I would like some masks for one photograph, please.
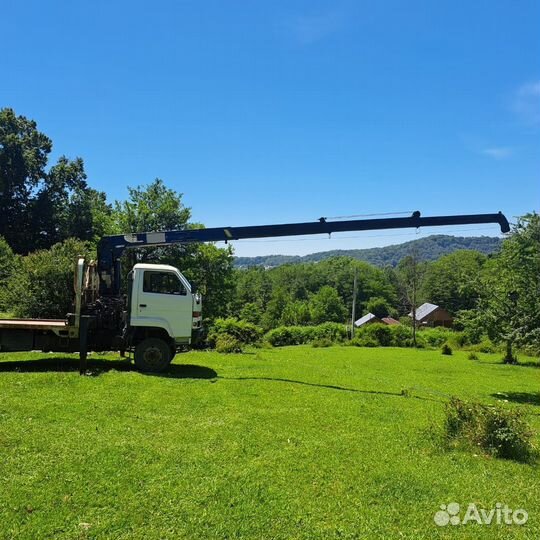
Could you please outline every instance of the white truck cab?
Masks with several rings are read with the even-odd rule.
[[[185,346],[191,344],[193,337],[202,328],[202,303],[200,295],[178,269],[172,266],[156,264],[136,264],[133,268],[129,305],[129,326],[131,327],[135,349],[135,362],[145,368],[151,367],[155,369],[157,364],[170,363],[177,347]],[[171,353],[171,358],[164,358],[164,348],[157,341],[165,342]]]

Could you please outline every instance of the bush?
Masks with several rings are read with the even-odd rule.
[[[357,331],[356,336],[353,341],[352,345],[372,347],[381,346],[413,347],[413,336],[412,327],[403,325],[386,325],[378,323],[373,323],[364,327]],[[423,332],[417,332],[416,338],[418,348],[423,348],[427,345],[422,336]]]
[[[453,351],[451,347],[448,343],[444,343],[441,349],[442,354],[445,355],[452,355],[453,353]]]
[[[388,346],[392,345],[392,331],[390,326],[380,323],[373,323],[364,326],[357,331],[356,336],[360,339],[364,339],[365,343],[374,342],[379,346]]]
[[[231,335],[226,333],[222,333],[216,337],[215,347],[217,352],[222,353],[230,354],[231,353],[242,353],[242,344],[238,339]]]
[[[395,325],[389,326],[391,332],[392,338],[392,345],[399,347],[410,347],[413,345],[412,340],[412,328],[401,324],[399,325]]]
[[[297,345],[306,343],[309,341],[308,330],[313,327],[288,326],[282,326],[269,331],[266,335],[265,338],[271,345],[275,347],[291,345]]]
[[[496,347],[488,338],[484,338],[481,342],[477,344],[470,347],[472,351],[486,353],[492,353],[496,352],[497,348]]]
[[[376,347],[380,346],[378,341],[372,336],[366,335],[362,335],[354,337],[348,344],[352,346],[363,347]]]
[[[209,330],[207,339],[210,346],[217,346],[217,338],[221,335],[225,334],[233,337],[241,343],[246,345],[253,344],[260,340],[262,333],[262,329],[254,324],[232,318],[228,318],[224,319],[216,319]]]
[[[452,330],[446,328],[440,327],[434,328],[427,328],[421,329],[417,332],[417,336],[421,335],[422,338],[428,347],[436,348],[440,348],[443,344],[447,342],[452,333]]]
[[[529,461],[536,453],[532,442],[533,438],[533,433],[525,420],[522,412],[517,410],[508,410],[498,406],[488,406],[477,403],[469,403],[453,397],[446,407],[445,434],[448,440],[455,443],[463,443],[474,448],[480,448],[497,457],[522,461]]]
[[[310,339],[326,339],[332,342],[340,342],[344,341],[347,337],[347,330],[345,325],[339,323],[331,322],[327,322],[317,326],[309,327],[313,337]]]
[[[344,340],[347,335],[346,327],[339,323],[328,322],[317,326],[282,326],[269,331],[265,337],[266,341],[275,347],[291,345],[297,345],[309,343],[315,340],[327,340],[331,342],[339,342]]]
[[[477,360],[479,359],[478,355],[474,352],[470,352],[468,355],[468,359],[471,360]]]
[[[90,248],[88,243],[73,239],[69,239],[63,242],[54,245],[48,250],[41,250],[20,258],[17,268],[7,280],[5,289],[2,295],[3,301],[16,316],[21,317],[46,318],[63,318],[72,308],[74,293],[73,285],[74,275],[74,267],[78,256],[90,256]]]
[[[333,345],[333,343],[330,339],[326,338],[319,338],[312,341],[311,346],[315,348],[322,348],[329,347]]]

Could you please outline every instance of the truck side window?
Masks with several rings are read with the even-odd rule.
[[[143,292],[165,294],[186,295],[187,291],[176,275],[170,272],[146,271],[145,270],[143,278]]]

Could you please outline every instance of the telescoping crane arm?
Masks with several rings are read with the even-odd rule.
[[[328,221],[324,218],[311,222],[266,225],[233,227],[224,227],[189,229],[108,236],[101,238],[98,247],[98,271],[100,282],[100,293],[104,295],[117,295],[120,290],[120,271],[119,260],[124,251],[129,248],[169,245],[179,243],[197,243],[284,236],[309,235],[339,232],[410,228],[472,224],[496,223],[500,225],[501,232],[505,233],[510,230],[508,221],[502,213],[421,217],[420,211],[415,211],[410,217],[361,219],[338,221]]]

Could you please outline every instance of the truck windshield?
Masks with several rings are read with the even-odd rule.
[[[143,292],[163,294],[185,295],[187,294],[187,290],[175,274],[170,272],[150,271],[145,271],[143,279]]]

